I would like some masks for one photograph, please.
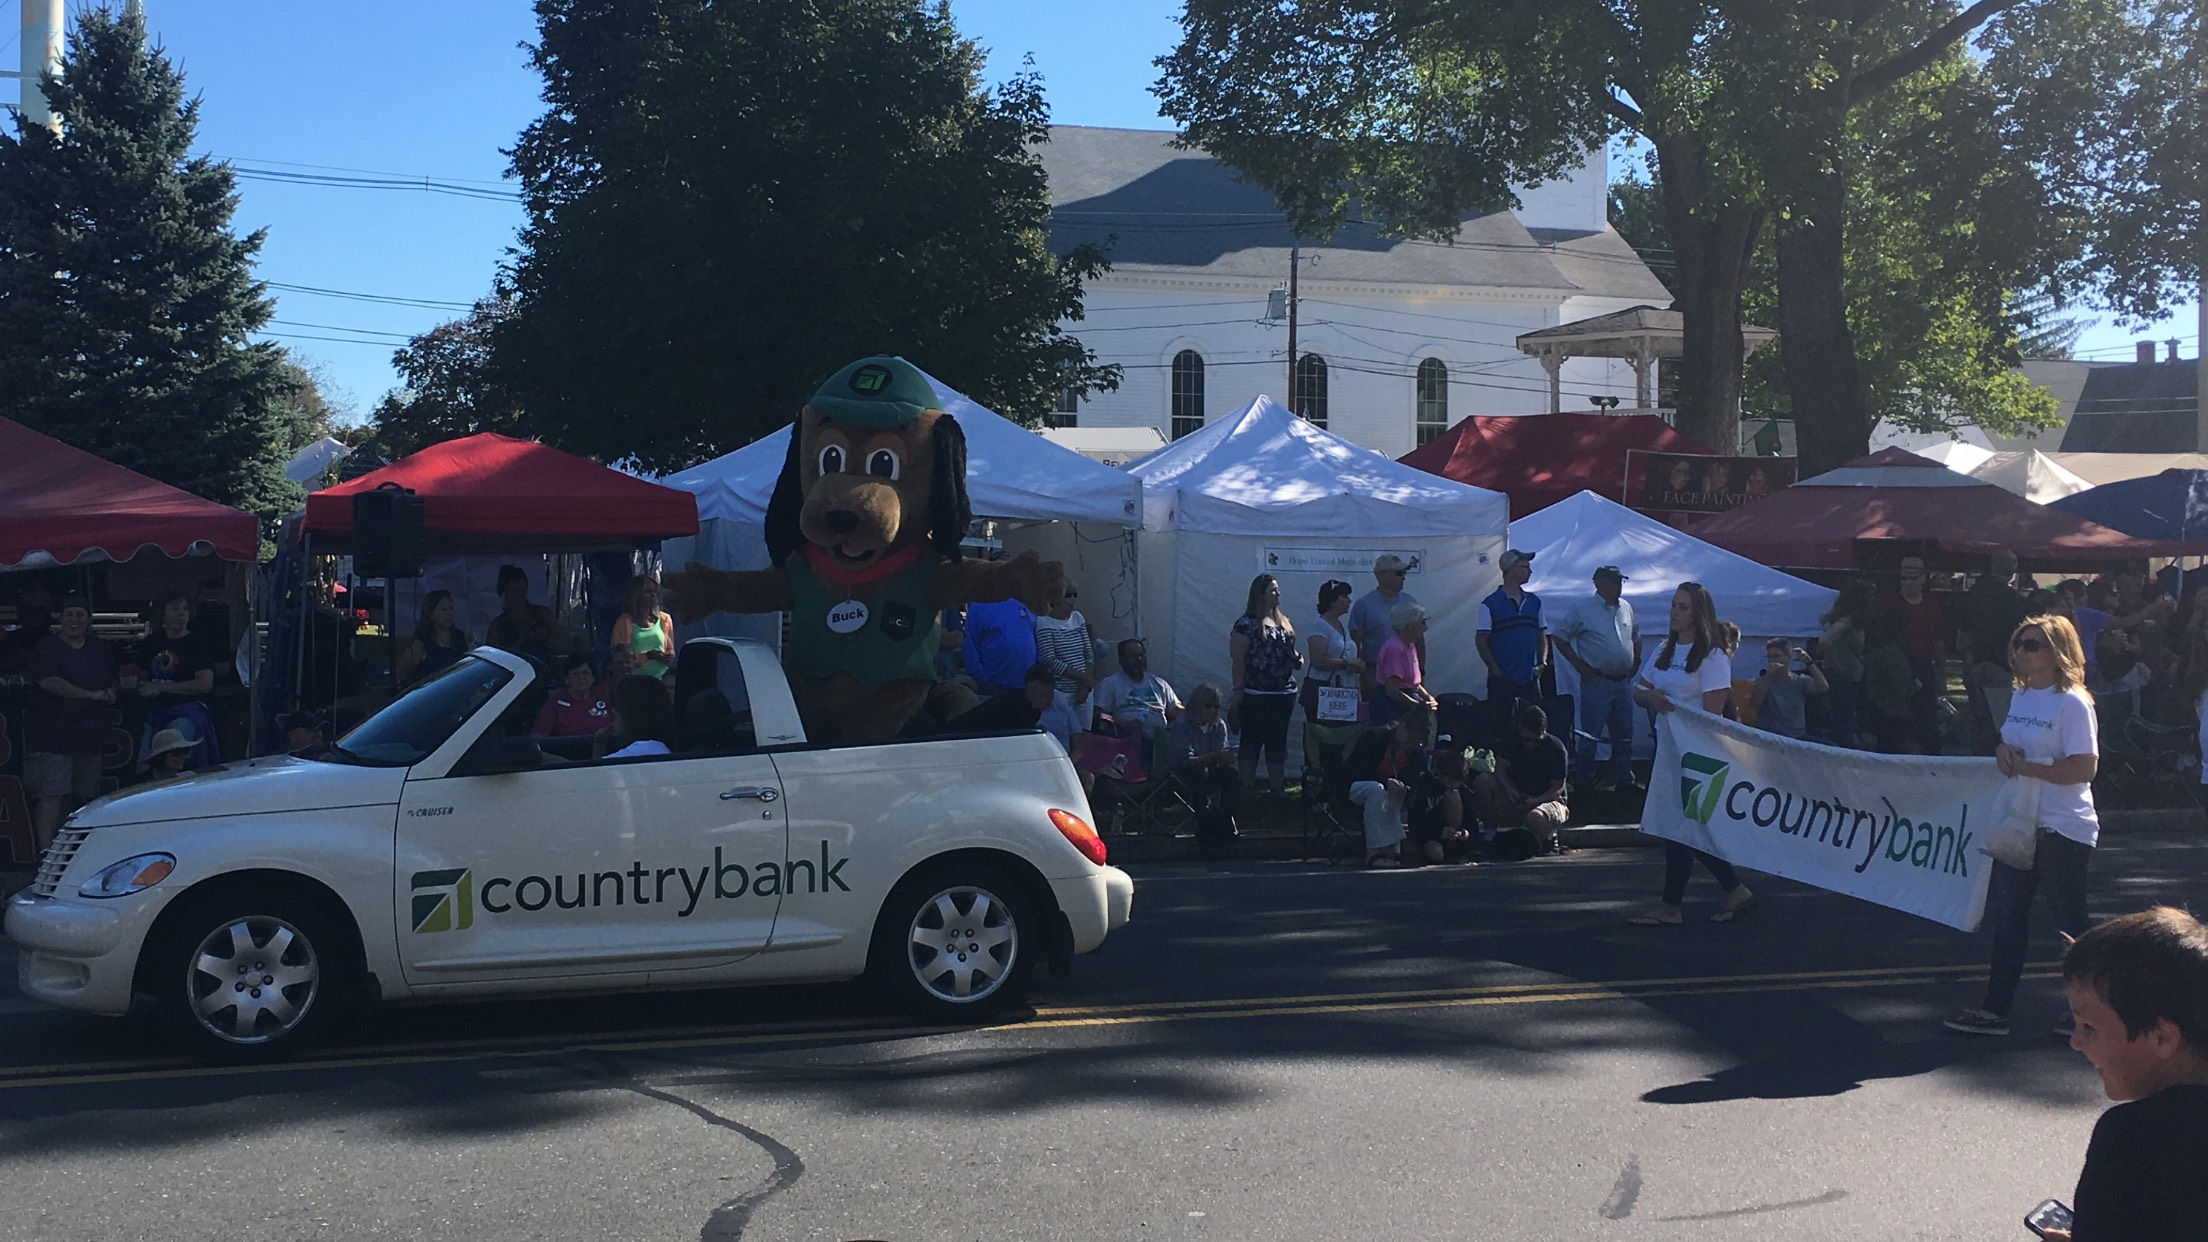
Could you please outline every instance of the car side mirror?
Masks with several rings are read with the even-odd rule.
[[[543,765],[544,754],[532,737],[526,736],[510,736],[497,741],[471,755],[464,765],[464,775],[484,775],[503,774],[537,769]]]

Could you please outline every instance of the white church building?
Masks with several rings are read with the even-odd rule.
[[[1350,220],[1328,241],[1300,248],[1295,409],[1340,436],[1393,457],[1401,455],[1467,414],[1538,414],[1549,409],[1549,379],[1540,362],[1516,349],[1518,335],[1641,305],[1667,306],[1671,296],[1606,220],[1607,158],[1599,157],[1574,177],[1520,192],[1520,207],[1467,219],[1449,243],[1384,239],[1372,223]],[[1085,287],[1086,319],[1061,325],[1123,374],[1119,389],[1062,401],[1053,424],[1086,428],[1149,427],[1173,439],[1232,412],[1259,393],[1288,397],[1286,299],[1294,236],[1271,196],[1202,152],[1174,148],[1169,132],[1057,126],[1041,150],[1053,200],[1050,247],[1061,254],[1084,242],[1102,248],[1112,267]],[[1561,408],[1587,410],[1598,396],[1633,405],[1634,374],[1625,361],[1574,357],[1561,367]]]

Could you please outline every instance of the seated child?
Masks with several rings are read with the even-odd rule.
[[[2098,1069],[2107,1097],[2116,1102],[2096,1123],[2076,1189],[2072,1230],[2049,1230],[2044,1236],[2064,1242],[2155,1242],[2200,1237],[2208,1230],[2208,927],[2184,911],[2161,907],[2121,917],[2096,926],[2074,941],[2063,957],[2063,976],[2075,1025],[2070,1044]]]
[[[1468,765],[1464,750],[1446,746],[1436,754],[1427,770],[1414,777],[1406,807],[1409,838],[1417,848],[1411,862],[1439,863],[1451,861],[1470,863],[1470,818],[1465,805],[1465,789]]]
[[[1570,815],[1564,799],[1570,757],[1562,742],[1547,731],[1547,715],[1540,705],[1522,701],[1515,710],[1512,733],[1498,740],[1495,750],[1497,771],[1480,774],[1472,784],[1480,815],[1486,824],[1499,831],[1526,829],[1533,834],[1536,853],[1564,853],[1558,834]]]

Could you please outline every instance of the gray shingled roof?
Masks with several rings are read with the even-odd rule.
[[[1050,247],[1061,254],[1084,242],[1101,247],[1119,270],[1165,269],[1219,276],[1278,278],[1286,273],[1293,232],[1269,193],[1239,180],[1232,168],[1201,152],[1173,147],[1172,132],[1055,126],[1039,153],[1050,179],[1053,207]],[[1668,303],[1670,295],[1613,229],[1588,234],[1546,229],[1531,233],[1511,212],[1503,211],[1467,218],[1452,244],[1382,238],[1371,222],[1349,221],[1324,245],[1305,245],[1305,253],[1324,256],[1309,277],[1343,281],[1514,288]]]
[[[2075,409],[2061,443],[2061,452],[2191,453],[2196,447],[2198,359],[2098,367],[2087,373]]]

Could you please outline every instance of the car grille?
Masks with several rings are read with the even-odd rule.
[[[30,890],[33,897],[54,897],[70,863],[90,833],[90,829],[65,829],[60,831],[42,856]]]

